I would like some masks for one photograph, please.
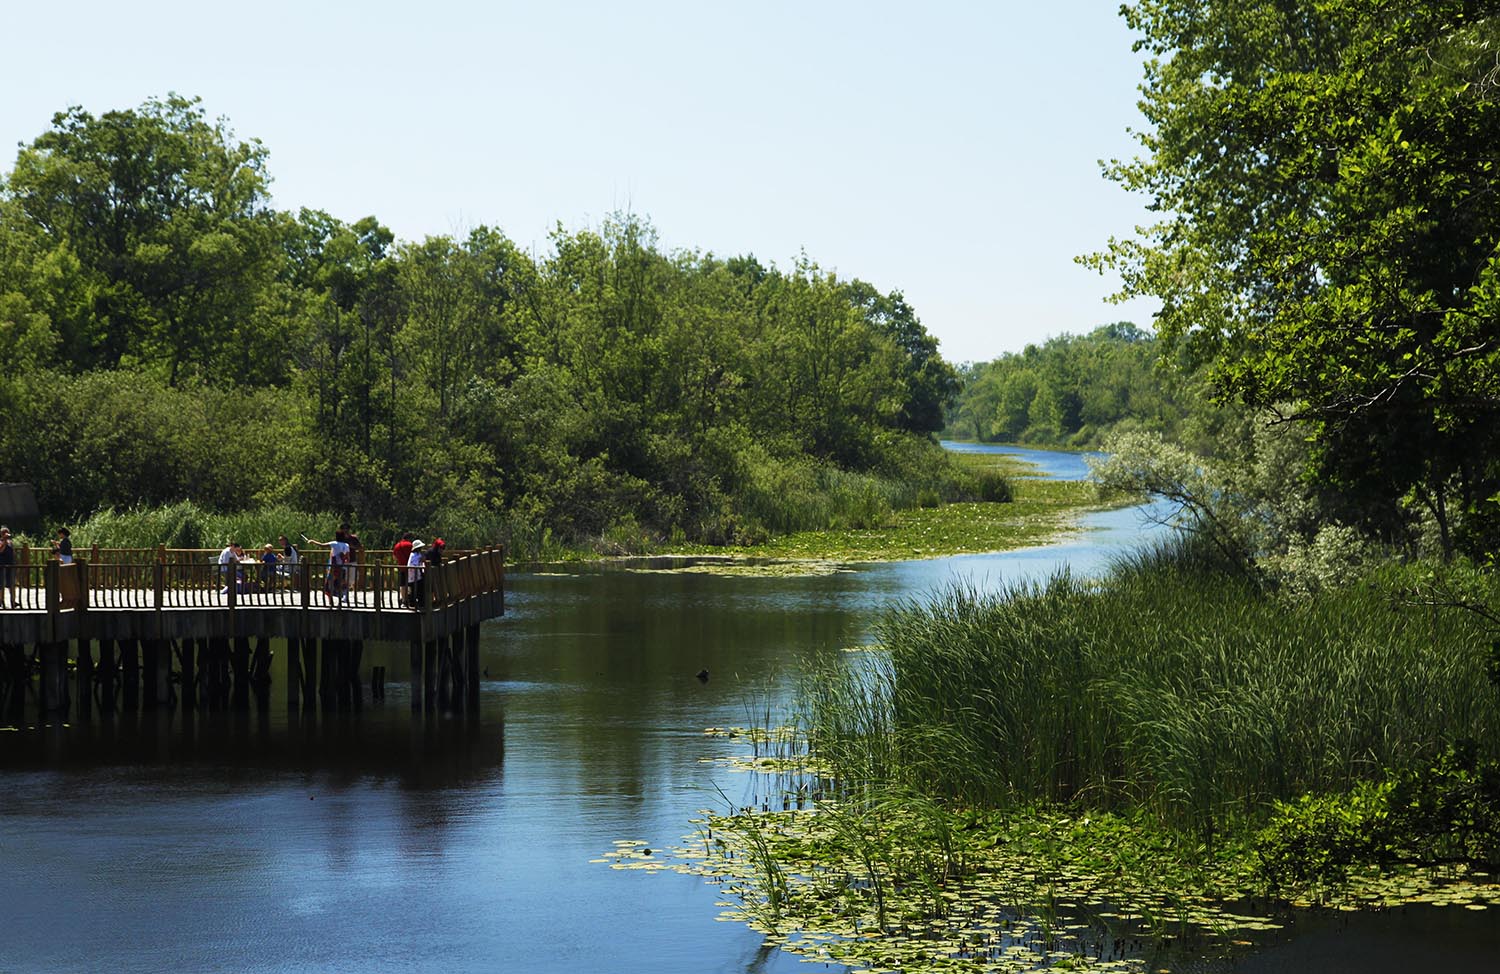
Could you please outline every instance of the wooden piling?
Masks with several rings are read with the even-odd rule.
[[[77,714],[80,720],[89,720],[92,715],[94,668],[91,641],[85,638],[77,640],[76,663],[75,667],[76,683]]]
[[[117,701],[118,667],[116,659],[114,640],[102,638],[99,642],[99,653],[97,681],[99,709],[101,715],[111,715],[116,711]]]
[[[287,704],[289,711],[294,711],[298,708],[302,677],[301,656],[301,640],[295,636],[287,639],[286,666]]]
[[[337,640],[323,639],[321,649],[322,656],[320,676],[321,687],[320,702],[325,713],[331,712],[336,709],[338,689],[336,675],[338,664],[338,655]]]
[[[121,660],[121,674],[122,706],[127,713],[134,713],[138,711],[141,685],[139,654],[139,641],[135,639],[124,639],[117,642]]]
[[[69,702],[66,674],[66,643],[47,642],[37,646],[41,672],[40,685],[41,714],[44,719],[54,717],[66,720]]]
[[[184,714],[191,714],[198,704],[197,661],[201,653],[202,640],[189,638],[181,640],[179,653],[180,657],[179,665],[180,681],[179,687],[182,710]]]
[[[0,646],[0,658],[6,670],[8,679],[8,690],[7,699],[4,703],[4,722],[17,727],[24,721],[25,696],[29,683],[29,674],[24,646],[18,645]]]
[[[273,658],[269,637],[261,636],[256,639],[249,667],[249,684],[255,698],[257,711],[263,713],[269,711],[270,693],[272,681],[271,671]]]
[[[465,666],[467,674],[467,711],[472,714],[479,713],[480,687],[480,626],[476,623],[465,628],[466,657]]]
[[[238,636],[233,641],[233,648],[231,657],[232,677],[232,690],[231,707],[237,711],[244,711],[249,709],[250,677],[250,641],[248,637]]]
[[[160,692],[160,680],[158,674],[162,644],[160,640],[151,639],[143,641],[141,649],[141,664],[143,681],[141,706],[143,711],[154,711],[157,707],[165,704],[165,695]]]
[[[354,710],[358,711],[362,708],[363,698],[363,685],[360,675],[363,660],[364,646],[364,640],[349,640],[348,645],[348,670],[346,674],[346,681],[350,692]]]
[[[423,672],[423,706],[424,712],[432,712],[438,704],[436,688],[438,675],[437,667],[438,655],[438,642],[434,639],[425,642],[423,648],[424,661]]]
[[[308,638],[302,640],[303,664],[302,662],[304,708],[311,711],[317,704],[319,695],[318,676],[318,639]]]
[[[419,639],[412,639],[409,645],[410,693],[410,708],[413,713],[420,712],[423,708],[423,689],[424,685],[423,666],[424,651],[423,642]]]

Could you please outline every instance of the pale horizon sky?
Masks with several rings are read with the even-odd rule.
[[[33,3],[6,12],[7,53],[0,63],[0,173],[12,169],[16,148],[47,130],[53,114],[77,103],[96,115],[173,92],[202,98],[206,112],[268,147],[274,206],[319,208],[349,222],[372,214],[407,241],[490,224],[525,247],[544,253],[552,226],[593,227],[618,210],[648,217],[666,248],[755,256],[786,269],[803,252],[823,268],[905,294],[950,361],[983,361],[1053,336],[1123,319],[1149,326],[1153,303],[1105,304],[1119,284],[1072,261],[1149,221],[1143,202],[1101,177],[1097,160],[1133,155],[1141,61],[1113,2],[784,3],[734,6],[670,0],[536,4],[442,0],[427,4],[270,1],[252,8],[162,0],[121,4],[89,1],[49,7]]]

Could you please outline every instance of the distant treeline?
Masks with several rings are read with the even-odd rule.
[[[726,542],[796,525],[788,509],[833,511],[907,502],[921,490],[955,498],[973,490],[932,443],[958,380],[903,296],[825,272],[804,258],[785,270],[742,256],[663,250],[646,220],[620,215],[597,229],[556,229],[544,254],[524,252],[496,228],[403,242],[372,216],[349,224],[318,210],[280,211],[270,205],[265,146],[240,140],[193,101],[175,96],[99,116],[72,107],[18,155],[0,193],[0,479],[31,481],[49,518],[75,517],[100,509],[192,501],[212,511],[281,506],[346,514],[370,527],[433,526],[470,541],[501,536],[532,549],[611,535]],[[860,504],[798,505],[805,496],[833,491],[859,495]]]
[[[1151,334],[1126,321],[1099,327],[1086,336],[1063,335],[985,363],[968,364],[961,368],[962,390],[947,415],[946,435],[964,439],[1082,448],[1097,446],[1110,432],[1144,430],[1175,438],[1189,404],[1202,398],[1183,394],[1180,379],[1158,367],[1158,346]]]

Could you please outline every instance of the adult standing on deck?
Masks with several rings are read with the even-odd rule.
[[[64,527],[57,530],[57,539],[52,545],[52,549],[60,564],[70,566],[73,562],[73,550],[70,538],[70,532],[68,528]]]
[[[412,541],[405,574],[407,591],[406,601],[408,606],[417,609],[422,609],[424,554],[425,543],[418,539]]]
[[[347,560],[350,566],[348,574],[348,584],[352,586],[357,583],[358,566],[364,561],[364,547],[359,537],[347,522],[339,526],[348,547]]]
[[[0,588],[9,602],[11,608],[19,608],[17,586],[15,575],[15,548],[12,542],[10,529],[6,526],[0,526]]]
[[[339,529],[332,540],[326,542],[302,536],[305,543],[329,548],[329,556],[324,585],[325,597],[330,607],[337,601],[342,604],[346,601],[348,588],[346,571],[350,553],[350,546],[346,539],[344,530]]]
[[[405,568],[409,562],[413,544],[413,537],[410,531],[403,531],[392,549],[393,559],[393,564],[398,567],[397,575],[400,601],[405,602],[408,589]]]

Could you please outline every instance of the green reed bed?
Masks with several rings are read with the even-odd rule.
[[[807,701],[815,748],[845,780],[909,788],[965,806],[999,808],[1063,801],[1100,809],[1143,809],[1171,825],[1211,835],[1231,822],[1253,823],[1274,801],[1336,791],[1432,760],[1449,740],[1474,739],[1493,757],[1500,722],[1500,696],[1485,675],[1489,639],[1477,617],[1457,610],[1404,606],[1379,579],[1310,601],[1289,602],[1203,564],[1148,553],[1096,583],[1061,575],[993,597],[954,588],[924,603],[908,603],[887,614],[877,629],[885,652],[816,679]]]
[[[153,548],[160,544],[170,548],[218,548],[232,540],[248,546],[275,542],[281,533],[295,540],[303,532],[318,537],[329,537],[340,521],[339,517],[331,513],[311,514],[280,505],[229,513],[207,511],[189,500],[168,505],[121,510],[111,509],[102,510],[71,526],[75,547],[94,544],[110,548]]]

